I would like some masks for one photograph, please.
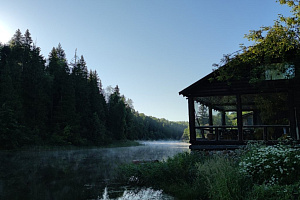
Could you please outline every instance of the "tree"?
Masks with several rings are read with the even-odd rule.
[[[219,80],[224,80],[229,81],[235,79],[239,79],[248,78],[251,83],[257,83],[264,79],[261,74],[265,72],[266,68],[279,71],[286,74],[290,68],[284,67],[286,63],[294,67],[297,72],[299,69],[299,57],[300,53],[299,38],[300,17],[299,0],[291,1],[293,0],[279,0],[280,4],[285,4],[292,8],[291,9],[292,17],[285,17],[279,14],[279,17],[275,22],[273,26],[264,26],[257,30],[250,30],[250,33],[245,35],[245,38],[254,43],[252,46],[245,47],[247,46],[242,45],[240,50],[231,54],[225,55],[219,64],[214,64],[214,66],[219,67],[220,75],[216,78]]]
[[[196,118],[198,125],[205,125],[209,123],[208,107],[202,104],[201,103],[198,107],[197,118]]]
[[[31,35],[28,29],[27,29],[24,35],[24,43],[27,47],[31,47],[33,41],[32,40]]]
[[[105,95],[101,82],[96,71],[88,71],[83,55],[78,60],[75,52],[75,63],[71,63],[72,67],[72,72],[67,63],[66,55],[60,43],[50,51],[47,63],[40,53],[40,48],[34,45],[28,29],[23,36],[19,28],[8,45],[0,45],[0,148],[16,148],[26,145],[38,144],[69,145],[101,145],[109,143],[113,140],[132,139],[156,139],[175,138],[179,139],[186,125],[170,122],[164,119],[159,119],[140,114],[134,110],[132,99],[127,99],[121,94],[118,86],[107,90]]]
[[[89,130],[91,126],[90,121],[90,119],[93,119],[93,114],[90,109],[91,108],[89,98],[89,91],[87,73],[87,68],[86,63],[83,56],[82,55],[80,59],[76,64],[72,65],[74,66],[72,70],[71,76],[72,80],[72,84],[74,88],[75,96],[75,104],[76,112],[80,125],[81,133],[81,137],[84,138],[91,140],[93,137],[92,138],[93,133]]]
[[[0,144],[1,148],[15,148],[20,146],[21,132],[22,134],[21,127],[22,127],[20,117],[22,108],[21,99],[15,87],[14,80],[14,74],[10,65],[15,63],[11,60],[12,54],[10,46],[4,46],[0,52]]]
[[[110,95],[108,105],[108,125],[110,132],[111,132],[114,139],[119,140],[126,139],[125,134],[125,108],[124,97],[121,97],[118,85],[114,88],[114,93]]]
[[[12,38],[9,42],[10,46],[21,46],[24,42],[24,38],[19,28],[15,33]]]
[[[78,119],[76,114],[75,101],[75,94],[71,78],[69,72],[70,71],[67,62],[64,51],[59,43],[58,48],[53,48],[49,56],[49,64],[47,70],[52,79],[51,98],[52,102],[50,114],[50,120],[51,130],[54,142],[63,144],[68,143],[78,143],[78,137],[76,136],[78,132]]]
[[[28,29],[25,34],[25,41],[23,47],[24,48],[22,60],[23,60],[22,81],[21,87],[23,92],[21,92],[22,98],[24,117],[24,121],[29,130],[34,134],[38,135],[45,134],[46,130],[46,122],[48,117],[48,113],[47,109],[49,105],[49,96],[47,88],[49,88],[50,83],[46,77],[45,70],[45,62],[44,58],[40,54],[40,49],[32,46],[32,41]]]
[[[295,97],[300,95],[300,94],[296,88],[299,87],[300,81],[299,71],[300,67],[300,34],[300,7],[299,0],[278,0],[280,4],[290,6],[292,15],[289,17],[279,16],[272,26],[264,26],[257,30],[250,30],[249,34],[244,35],[248,40],[253,42],[253,45],[247,47],[242,45],[240,50],[231,54],[225,55],[219,64],[214,66],[218,67],[218,75],[212,79],[220,80],[229,84],[235,80],[246,80],[253,86],[259,87],[264,81],[269,80],[279,79],[291,79],[290,83],[292,85]],[[268,95],[260,94],[253,95],[256,112],[260,117],[259,121],[264,124],[288,124],[291,114],[289,110],[290,104],[286,94],[277,92]],[[298,111],[296,114],[296,118],[300,117]],[[272,78],[274,74],[276,75],[274,79]],[[295,110],[299,109],[297,106]]]
[[[89,94],[90,110],[93,116],[91,121],[93,129],[91,132],[94,135],[96,144],[102,144],[107,143],[109,142],[111,138],[107,135],[107,123],[106,125],[108,113],[107,112],[107,107],[104,95],[103,96],[101,82],[98,76],[96,71],[90,71],[89,74],[88,82],[89,90]]]
[[[189,127],[185,129],[184,128],[184,132],[181,138],[181,139],[185,141],[189,141],[190,139],[190,132]]]

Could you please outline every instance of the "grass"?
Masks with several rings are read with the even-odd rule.
[[[300,194],[299,190],[300,186],[299,170],[291,170],[300,165],[300,149],[296,149],[290,146],[280,146],[268,147],[260,145],[249,145],[245,150],[240,152],[234,156],[230,156],[221,154],[206,154],[203,152],[181,153],[162,162],[156,163],[147,163],[138,165],[134,164],[127,164],[120,167],[116,178],[123,183],[138,186],[144,186],[162,190],[166,193],[171,195],[179,199],[192,199],[233,200],[245,199],[250,200],[295,199],[300,199]],[[262,175],[264,166],[269,163],[270,167],[267,170],[267,175]],[[281,164],[282,174],[278,165],[271,165],[271,162]],[[291,177],[288,182],[284,177]],[[275,182],[272,178],[272,177],[277,178]],[[287,173],[288,166],[290,170]]]
[[[204,158],[202,154],[191,153],[180,153],[171,158],[164,162],[152,163],[147,163],[138,165],[136,164],[126,164],[119,168],[118,173],[118,181],[128,184],[139,186],[147,186],[152,187],[156,189],[160,188],[164,190],[164,192],[174,195],[180,198],[180,199],[184,199],[188,196],[192,198],[198,196],[199,192],[202,193],[202,191],[198,189],[197,185],[193,184],[195,180],[193,178],[197,171],[195,164],[201,162],[202,158]]]

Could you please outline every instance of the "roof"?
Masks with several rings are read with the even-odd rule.
[[[250,83],[248,79],[225,81],[220,81],[215,78],[219,75],[219,70],[216,70],[179,92],[179,95],[182,95],[186,97],[197,97],[218,96],[244,94],[266,93],[273,92],[284,92],[288,90],[290,84],[290,80],[285,79],[277,80],[272,80],[264,81],[253,84]]]
[[[264,95],[268,95],[268,93],[287,93],[289,89],[294,87],[291,81],[286,79],[274,80],[267,80],[263,81],[253,84],[250,83],[249,79],[245,78],[241,80],[224,81],[220,81],[215,78],[219,75],[219,70],[216,70],[179,92],[179,94],[188,97],[193,97],[195,101],[205,105],[211,107],[215,110],[224,111],[235,111],[237,108],[236,95],[241,93],[242,97],[242,110],[247,111],[256,110],[255,102],[256,94]]]

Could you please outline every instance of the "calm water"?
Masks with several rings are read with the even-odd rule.
[[[145,145],[133,147],[102,148],[75,150],[30,151],[0,152],[0,199],[83,199],[173,199],[159,191],[155,191],[150,188],[142,189],[134,189],[111,182],[114,175],[114,170],[119,164],[132,162],[134,160],[164,160],[180,152],[189,151],[188,147],[189,143],[183,143],[176,141],[168,141],[166,142],[158,141],[152,142],[140,142]]]

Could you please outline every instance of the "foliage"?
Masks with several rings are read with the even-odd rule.
[[[235,161],[221,156],[208,155],[203,152],[193,152],[191,153],[181,153],[162,162],[156,163],[148,163],[139,165],[133,164],[124,165],[119,170],[117,178],[126,183],[142,186],[150,186],[158,189],[162,189],[164,192],[169,193],[177,198],[182,199],[242,199],[251,188],[251,182],[247,181],[245,177],[241,176],[238,170],[238,166]]]
[[[241,173],[252,178],[255,183],[260,184],[265,184],[274,185],[276,184],[281,185],[292,184],[299,181],[300,159],[300,149],[293,148],[287,145],[283,145],[279,145],[271,146],[258,146],[256,145],[249,147],[249,150],[243,158],[239,164]]]
[[[288,5],[291,9],[292,17],[285,17],[279,14],[279,17],[275,22],[273,26],[264,26],[257,30],[250,30],[250,33],[245,35],[245,38],[254,43],[252,46],[245,47],[247,46],[242,45],[240,50],[231,54],[225,55],[221,60],[220,64],[214,64],[214,66],[219,68],[220,73],[216,78],[219,80],[228,81],[246,79],[251,83],[258,83],[266,78],[264,74],[266,70],[274,70],[283,73],[289,74],[290,67],[289,69],[284,66],[294,66],[296,71],[298,70],[300,49],[299,42],[299,26],[300,22],[299,15],[300,17],[299,0],[292,1],[290,0],[280,0],[279,3]]]
[[[300,186],[299,173],[299,149],[295,149],[288,146],[281,145],[265,147],[257,143],[249,143],[245,149],[237,151],[233,154],[213,153],[198,152],[182,153],[175,156],[164,161],[156,163],[134,164],[130,164],[124,165],[119,168],[119,172],[116,178],[124,183],[142,186],[153,187],[164,191],[179,199],[210,199],[214,200],[225,199],[269,199],[300,199],[299,186]]]
[[[117,140],[154,139],[179,139],[187,125],[181,122],[171,122],[167,120],[146,116],[137,112],[133,108],[132,101],[121,95],[118,86],[106,97],[101,82],[96,71],[88,70],[84,57],[77,58],[76,52],[73,60],[69,65],[61,44],[51,50],[47,60],[40,53],[40,48],[33,44],[30,33],[27,29],[24,35],[18,29],[8,44],[0,44],[0,149],[7,149],[17,148],[30,145],[74,145],[78,146],[87,145],[106,145]]]
[[[300,184],[298,181],[297,183],[289,185],[265,185],[267,184],[257,185],[257,184],[253,186],[252,190],[248,195],[247,199],[252,200],[263,200],[261,199],[268,200],[278,200],[276,199],[285,200],[295,200],[300,199],[300,195],[299,190]]]
[[[205,194],[204,190],[199,189],[200,186],[197,181],[196,177],[197,169],[195,165],[199,162],[203,162],[204,154],[199,153],[181,153],[176,155],[172,158],[168,158],[166,161],[154,163],[147,163],[138,165],[136,164],[129,164],[121,166],[118,173],[117,177],[118,181],[134,185],[145,186],[150,186],[156,188],[163,189],[165,193],[169,193],[181,199],[193,199],[201,197]]]
[[[190,139],[190,131],[188,126],[185,130],[184,128],[184,132],[181,138],[181,139],[185,141],[189,141]]]

